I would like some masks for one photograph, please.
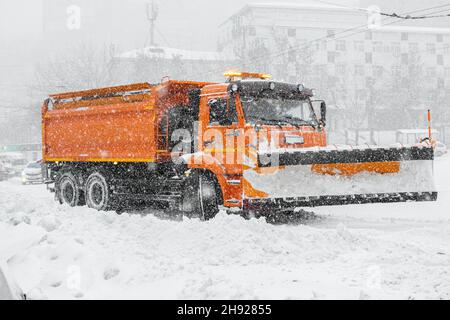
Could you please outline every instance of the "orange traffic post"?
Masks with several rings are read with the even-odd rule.
[[[431,143],[432,137],[431,121],[431,112],[432,111],[428,110],[428,129],[429,139]]]

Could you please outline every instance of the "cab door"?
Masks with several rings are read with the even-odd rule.
[[[204,118],[203,132],[202,147],[204,152],[211,155],[225,170],[228,175],[242,174],[242,164],[240,160],[242,149],[240,145],[240,138],[243,132],[242,120],[239,117],[236,106],[236,96],[220,95],[218,96],[211,96],[207,97],[206,106],[206,115]]]

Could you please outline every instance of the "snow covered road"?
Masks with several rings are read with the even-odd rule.
[[[415,203],[315,208],[318,218],[305,225],[271,225],[262,220],[247,220],[221,212],[213,221],[204,222],[194,219],[163,219],[152,214],[126,214],[100,213],[84,207],[72,208],[58,205],[42,185],[24,186],[16,179],[0,183],[0,259],[7,260],[10,271],[28,297],[38,299],[110,299],[114,298],[161,299],[375,299],[450,299],[450,158],[439,158],[435,163],[435,174],[440,195],[437,203]]]

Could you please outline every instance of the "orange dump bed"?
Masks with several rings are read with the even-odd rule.
[[[158,149],[157,143],[159,120],[164,109],[176,104],[188,102],[188,91],[193,88],[201,87],[203,83],[169,81],[156,87],[147,83],[51,95],[42,108],[43,161],[104,162],[156,162]]]

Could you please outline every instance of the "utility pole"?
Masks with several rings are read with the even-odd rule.
[[[155,22],[157,18],[158,14],[158,8],[157,4],[153,1],[147,3],[146,8],[147,18],[150,23],[150,46],[155,46],[154,36],[155,32]]]

